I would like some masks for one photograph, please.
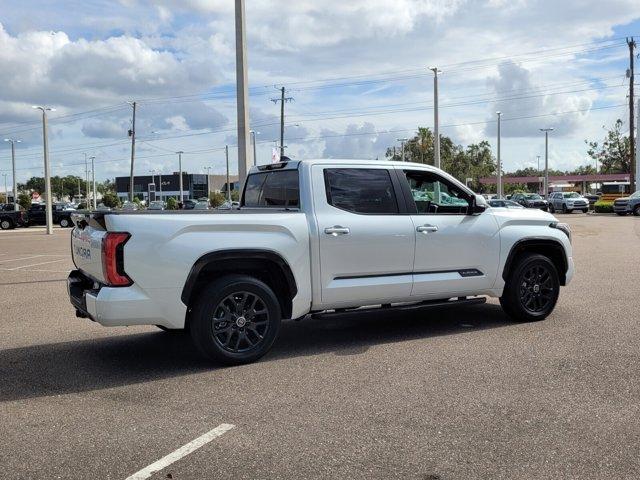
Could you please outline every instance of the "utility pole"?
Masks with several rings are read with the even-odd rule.
[[[81,180],[78,176],[78,197],[80,200],[81,196]]]
[[[88,162],[88,158],[86,153],[84,153],[85,167],[85,182],[86,186],[85,191],[85,201],[86,207],[84,208],[88,208],[89,196],[89,183]]]
[[[639,144],[640,142],[636,142],[635,147],[636,148],[635,155],[635,165],[636,169],[635,172],[635,176],[636,182],[640,177],[640,146]],[[639,98],[637,105],[637,114],[638,116],[636,126],[640,127],[640,100]]]
[[[96,210],[97,206],[97,198],[96,200],[97,194],[95,176],[95,156],[90,157],[92,169],[92,197],[93,209]]]
[[[231,203],[231,192],[230,183],[229,166],[229,162],[228,147],[226,144],[225,148],[226,164],[226,181],[227,199],[229,203],[230,205]]]
[[[502,198],[502,175],[501,152],[501,112],[497,111],[496,113],[498,117],[497,124],[497,194],[498,198]]]
[[[628,73],[629,79],[629,121],[630,155],[630,191],[631,193],[635,192],[635,184],[636,180],[635,173],[635,163],[634,159],[635,147],[634,112],[634,50],[636,43],[633,37],[627,38],[629,50],[629,59],[630,65]]]
[[[14,211],[18,211],[17,191],[16,180],[15,152],[15,143],[21,143],[21,140],[8,138],[5,138],[4,141],[12,143],[11,144],[12,168],[12,189],[13,195]],[[8,203],[8,197],[7,200]]]
[[[3,173],[4,181],[5,196],[5,200],[8,204],[8,192],[7,179],[8,173]]]
[[[46,232],[49,236],[53,234],[52,204],[51,189],[50,167],[49,163],[48,142],[47,111],[55,111],[55,109],[44,106],[33,106],[32,108],[41,110],[42,114],[43,136],[43,148],[44,166],[46,205]]]
[[[132,127],[128,132],[131,139],[131,154],[130,177],[129,201],[132,202],[134,195],[134,171],[135,149],[135,134],[136,112],[136,102],[134,101],[129,103],[131,104],[133,110],[132,117]]]
[[[61,201],[64,201],[64,178],[61,178]]]
[[[179,157],[179,190],[180,192],[179,197],[181,204],[183,201],[183,185],[182,164],[182,157],[183,151],[179,151],[175,153],[177,153]]]
[[[405,142],[409,139],[405,138],[400,138],[396,140],[400,142],[401,142],[401,159],[404,163],[405,159]]]
[[[549,132],[555,129],[551,127],[549,128],[542,128],[539,130],[545,133],[545,167],[544,190],[544,198],[548,200],[549,180],[549,175],[548,152],[548,136]]]
[[[436,67],[431,67],[430,70],[432,70],[434,74],[434,166],[437,168],[441,168],[440,155],[440,147],[439,124],[438,91],[438,73],[443,73]]]
[[[250,123],[249,114],[249,106],[247,61],[245,11],[245,0],[235,0],[235,23],[236,45],[236,73],[237,95],[237,126],[238,148],[238,171],[239,183],[243,184],[246,179],[247,173],[250,168],[251,163],[250,158],[251,156],[249,142],[249,127]]]
[[[538,185],[538,190],[540,193],[540,186],[541,188],[540,181],[540,155],[537,155],[537,167]]]
[[[280,156],[284,158],[284,127],[285,103],[293,101],[293,97],[286,97],[285,94],[286,91],[284,86],[280,88],[281,94],[281,98],[272,98],[271,101],[276,105],[279,101],[281,105],[280,114]]]

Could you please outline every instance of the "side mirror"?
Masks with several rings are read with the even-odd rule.
[[[469,215],[477,215],[481,214],[485,212],[488,206],[485,199],[482,195],[476,195],[472,197],[469,209]]]

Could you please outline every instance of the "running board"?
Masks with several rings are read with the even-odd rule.
[[[336,315],[340,315],[352,313],[391,312],[397,312],[418,311],[426,309],[434,308],[464,306],[481,304],[486,303],[487,298],[483,296],[481,297],[458,297],[453,299],[441,300],[433,300],[407,304],[386,304],[378,306],[372,306],[338,309],[313,313],[311,315],[313,319],[319,319]]]

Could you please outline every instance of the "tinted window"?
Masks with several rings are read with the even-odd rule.
[[[422,171],[405,171],[413,199],[415,203],[418,214],[467,214],[469,205],[468,195],[459,188],[433,173]]]
[[[328,169],[324,171],[327,200],[330,205],[351,212],[365,214],[393,214],[398,213],[398,207],[389,171],[384,169],[360,169],[342,168],[340,169]]]
[[[248,207],[285,207],[298,208],[300,204],[299,199],[299,179],[297,170],[282,170],[256,173],[248,176],[243,199],[243,206]]]

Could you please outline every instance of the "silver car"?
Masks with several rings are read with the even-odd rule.
[[[589,207],[589,200],[576,192],[554,192],[549,197],[549,209],[551,213],[559,211],[563,213],[571,213],[575,210],[580,210],[587,214]]]

